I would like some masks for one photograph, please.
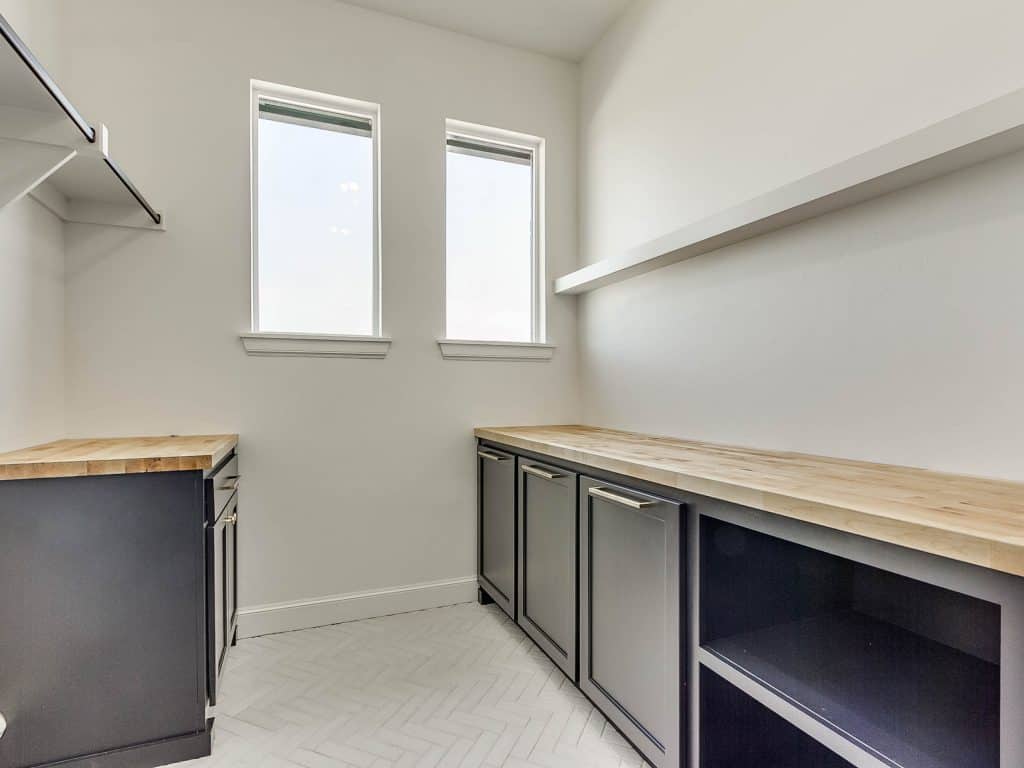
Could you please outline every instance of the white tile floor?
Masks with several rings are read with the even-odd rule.
[[[483,607],[473,603],[240,641],[229,658],[216,722],[213,754],[210,758],[177,764],[178,768],[277,767],[333,768],[352,766],[363,768],[455,766],[493,766],[558,768],[644,766],[642,759],[537,648],[494,606]]]

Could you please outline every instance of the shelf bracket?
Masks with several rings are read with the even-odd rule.
[[[70,137],[55,124],[52,116],[30,110],[0,107],[0,208],[27,195],[31,196],[63,221],[68,222],[162,231],[166,230],[165,217],[154,210],[109,158],[109,135],[105,125],[99,125],[95,131],[95,140],[91,143],[80,137]],[[114,174],[139,203],[120,204],[95,200],[70,198],[49,180],[70,164],[102,164],[102,175]]]
[[[0,180],[0,209],[32,192],[49,177],[77,155],[77,151],[71,148],[18,140],[0,139],[0,166],[3,170]]]

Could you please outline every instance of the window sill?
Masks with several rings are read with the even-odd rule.
[[[391,338],[379,336],[356,336],[320,334],[255,332],[239,334],[247,354],[257,356],[297,356],[320,357],[385,358],[391,346]]]
[[[443,358],[455,360],[485,360],[546,362],[551,360],[556,346],[545,344],[521,342],[476,341],[445,339],[439,339],[438,344]]]

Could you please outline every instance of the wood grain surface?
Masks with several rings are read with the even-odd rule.
[[[527,450],[666,486],[707,496],[1024,577],[1024,484],[976,477],[945,474],[927,470],[785,452],[768,451],[573,425],[561,426],[476,428],[475,436],[511,447]]]
[[[0,454],[0,480],[122,474],[211,469],[237,445],[238,435],[207,435],[84,439],[65,439],[7,453]]]

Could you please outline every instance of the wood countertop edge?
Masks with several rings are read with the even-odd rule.
[[[208,470],[213,468],[238,447],[238,434],[199,436],[205,438],[215,437],[223,438],[215,450],[202,452],[184,452],[168,455],[78,459],[70,460],[49,460],[42,458],[35,460],[0,463],[0,481],[14,480],[157,473],[158,472]],[[110,438],[113,442],[138,438]]]
[[[656,467],[639,462],[510,434],[501,428],[475,428],[474,436],[512,448],[526,450],[686,492],[694,493],[837,530],[1017,576],[1024,576],[1024,536],[1014,537],[987,535],[951,524],[928,524],[916,519],[907,519],[896,510],[881,512],[853,505],[842,506],[808,496],[799,496]],[[858,462],[870,467],[870,462]]]
[[[212,469],[233,451],[237,449],[239,438],[238,434],[226,434],[227,441],[220,451],[216,452],[210,456],[210,466],[202,469]]]

